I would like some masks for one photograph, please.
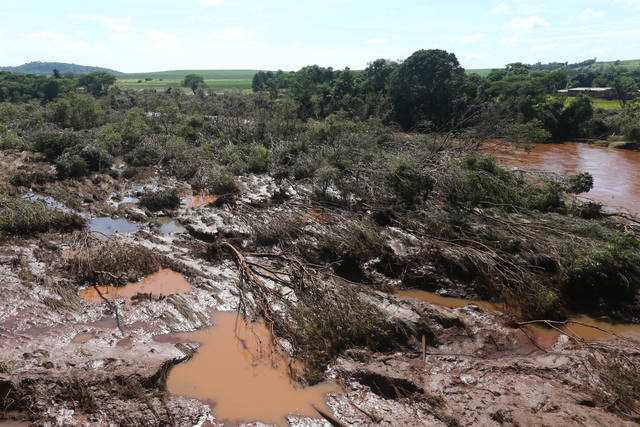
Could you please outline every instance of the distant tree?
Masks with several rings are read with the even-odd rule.
[[[392,75],[390,85],[390,93],[397,119],[404,129],[410,129],[420,122],[431,122],[437,126],[443,126],[452,120],[455,109],[455,102],[461,95],[464,83],[464,70],[460,65],[455,55],[442,50],[419,50],[413,54],[400,65]]]
[[[62,78],[62,76],[60,72],[57,68],[54,68],[52,74],[54,78],[58,79]]]
[[[255,74],[252,80],[252,88],[254,92],[259,92],[265,90],[265,84],[266,76],[264,72],[260,71],[259,72]]]
[[[530,65],[521,63],[522,62],[515,62],[517,63],[512,63],[507,65],[506,67],[506,71],[507,75],[526,75],[530,73],[531,67]]]
[[[390,77],[393,72],[399,65],[397,62],[385,59],[378,59],[368,64],[363,73],[365,80],[365,89],[367,92],[386,93],[389,87]]]
[[[97,71],[92,73],[81,76],[78,80],[78,84],[83,87],[85,87],[87,91],[97,97],[102,95],[106,95],[108,88],[116,82],[116,77],[109,73],[102,71]]]
[[[636,83],[631,77],[622,75],[624,76],[619,76],[614,80],[613,87],[616,97],[620,104],[623,109],[626,106],[627,102],[637,96],[638,89],[638,85]]]
[[[59,80],[54,78],[50,78],[44,85],[43,89],[44,97],[45,101],[50,101],[57,97],[60,92],[60,84]]]
[[[204,78],[202,76],[195,74],[189,74],[184,77],[182,82],[182,86],[185,87],[191,88],[194,94],[195,94],[198,88],[205,86]]]

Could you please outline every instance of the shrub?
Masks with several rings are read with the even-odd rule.
[[[19,235],[31,235],[38,232],[44,232],[52,229],[65,230],[82,227],[83,221],[78,215],[63,212],[50,208],[47,204],[41,201],[28,201],[20,199],[12,198],[0,195],[0,237],[2,234]]]
[[[232,195],[238,193],[240,189],[233,174],[225,168],[215,164],[201,167],[195,175],[190,181],[191,185],[196,189],[201,190],[205,190],[213,194],[222,196],[225,195]]]
[[[136,281],[165,267],[169,267],[168,261],[146,247],[121,243],[110,243],[99,247],[88,253],[79,253],[68,262],[68,267],[79,283],[85,283],[120,286],[132,281]]]
[[[168,190],[161,190],[146,194],[140,198],[140,205],[143,206],[152,211],[158,211],[164,209],[174,209],[180,207],[181,200],[177,189],[170,189]]]
[[[84,159],[90,171],[103,171],[110,168],[113,165],[114,161],[113,157],[103,148],[95,144],[90,144],[81,149],[78,155],[83,159]]]
[[[533,119],[527,123],[518,125],[518,141],[522,142],[541,143],[547,142],[551,140],[552,136],[551,132],[549,132],[541,121],[537,119]]]
[[[56,168],[59,178],[63,179],[68,178],[79,178],[90,174],[90,169],[85,159],[76,154],[66,153],[56,159]]]
[[[387,175],[385,180],[388,188],[395,197],[397,201],[410,207],[414,206],[420,198],[426,198],[433,187],[433,182],[432,178],[422,173],[417,166],[408,163],[404,161],[399,161]]]
[[[136,166],[150,166],[159,164],[164,157],[164,151],[163,147],[150,141],[146,141],[146,142],[138,146],[124,157],[128,164]]]
[[[0,134],[0,149],[7,149],[24,150],[28,148],[28,145],[24,141],[24,140],[12,133],[8,133]]]
[[[594,182],[593,177],[590,173],[586,172],[581,173],[577,174],[570,177],[567,189],[568,192],[575,194],[585,193],[590,191],[593,187]]]
[[[42,133],[35,136],[33,146],[35,151],[42,152],[49,161],[54,161],[59,156],[68,149],[79,145],[81,142],[80,136],[75,133],[66,131],[64,132],[58,132]]]
[[[610,241],[599,245],[581,256],[576,256],[564,271],[564,282],[566,291],[573,301],[590,306],[596,306],[602,301],[615,304],[632,301],[640,287],[640,243],[633,233],[616,234]]]
[[[248,168],[251,172],[258,173],[264,173],[268,170],[270,162],[270,151],[262,145],[255,145],[251,147],[251,151],[248,162]]]

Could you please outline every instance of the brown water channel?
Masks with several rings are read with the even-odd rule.
[[[129,283],[124,286],[96,286],[105,298],[129,297],[130,298],[138,294],[150,294],[154,296],[168,296],[177,293],[187,293],[191,291],[192,287],[182,275],[169,269],[164,269],[146,277],[141,282],[133,282]],[[99,301],[102,299],[94,286],[79,291],[82,298]]]
[[[570,318],[571,322],[566,325],[555,325],[556,329],[537,324],[526,325],[526,328],[540,346],[549,347],[555,343],[561,334],[567,335],[582,339],[587,342],[611,338],[616,334],[633,334],[640,338],[640,325],[634,324],[621,324],[595,319],[584,315]],[[451,308],[458,308],[473,304],[486,309],[504,312],[509,311],[503,304],[494,304],[484,301],[477,301],[446,297],[441,296],[434,293],[420,290],[402,290],[396,294]]]
[[[195,356],[190,362],[174,366],[169,375],[167,384],[169,392],[198,399],[215,405],[214,413],[218,422],[226,421],[232,423],[257,421],[285,425],[287,414],[319,418],[314,406],[327,413],[331,413],[325,402],[325,394],[341,392],[335,384],[321,384],[313,387],[301,388],[292,382],[289,375],[289,365],[293,362],[281,351],[272,345],[270,331],[261,323],[250,323],[234,312],[219,312],[214,314],[212,319],[214,327],[202,331],[179,335],[183,338],[203,343]]]
[[[195,191],[191,190],[180,195],[182,196],[187,208],[196,208],[210,204],[216,202],[219,197],[206,191]]]
[[[499,151],[494,153],[502,162],[510,166],[526,169],[537,169],[561,173],[575,174],[581,172],[590,172],[594,178],[594,189],[580,197],[628,211],[635,215],[640,215],[640,152],[590,145],[583,143],[568,142],[561,144],[547,144],[525,145],[515,151],[512,146],[505,147],[512,152]]]

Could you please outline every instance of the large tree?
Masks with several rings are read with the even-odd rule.
[[[461,96],[464,86],[464,70],[460,65],[455,55],[442,50],[419,50],[406,59],[394,72],[391,78],[390,92],[397,120],[405,129],[409,129],[422,122],[428,122],[437,127],[447,126],[453,120],[455,112],[455,103]]]
[[[103,71],[98,71],[83,75],[79,78],[78,83],[80,86],[85,87],[87,91],[97,97],[106,94],[109,86],[113,85],[116,81],[116,77],[113,75]]]
[[[626,107],[627,102],[637,96],[638,88],[637,84],[631,77],[622,75],[616,78],[613,84],[613,88],[615,92],[617,100],[618,100],[622,108]]]
[[[184,77],[182,84],[183,87],[190,87],[195,95],[197,89],[201,87],[205,86],[204,78],[202,76],[195,74],[189,74]]]

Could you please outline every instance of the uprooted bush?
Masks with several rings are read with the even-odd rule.
[[[81,227],[84,222],[80,217],[74,214],[59,211],[51,208],[45,203],[41,201],[28,201],[20,199],[12,198],[0,195],[0,238],[3,234],[10,235],[31,235],[38,232],[44,232],[50,230],[68,230]]]
[[[82,250],[69,260],[67,265],[70,273],[81,283],[121,286],[140,279],[157,271],[161,268],[170,266],[170,262],[164,257],[158,255],[151,250],[142,246],[119,243],[109,243],[89,250]]]
[[[196,190],[205,190],[213,194],[222,196],[225,195],[232,195],[238,193],[240,189],[233,174],[225,168],[215,164],[209,164],[201,167],[190,181],[190,183]]]
[[[145,207],[151,211],[157,211],[165,209],[175,209],[179,207],[181,202],[178,190],[174,188],[175,189],[160,190],[143,195],[140,199],[139,205]]]
[[[608,242],[604,242],[582,254],[574,257],[572,262],[565,268],[563,281],[567,292],[574,304],[592,307],[596,307],[602,302],[608,304],[615,305],[632,302],[640,288],[640,242],[634,233],[625,233],[614,235]]]
[[[285,330],[281,330],[281,334],[292,342],[296,350],[295,355],[305,364],[307,381],[314,383],[321,381],[327,365],[346,350],[354,348],[363,348],[373,351],[390,351],[406,342],[409,336],[413,335],[412,326],[398,321],[390,320],[388,314],[369,301],[356,290],[344,283],[337,283],[333,286],[307,287],[305,292],[296,293],[300,301],[294,306],[290,306],[287,313],[291,320]]]

